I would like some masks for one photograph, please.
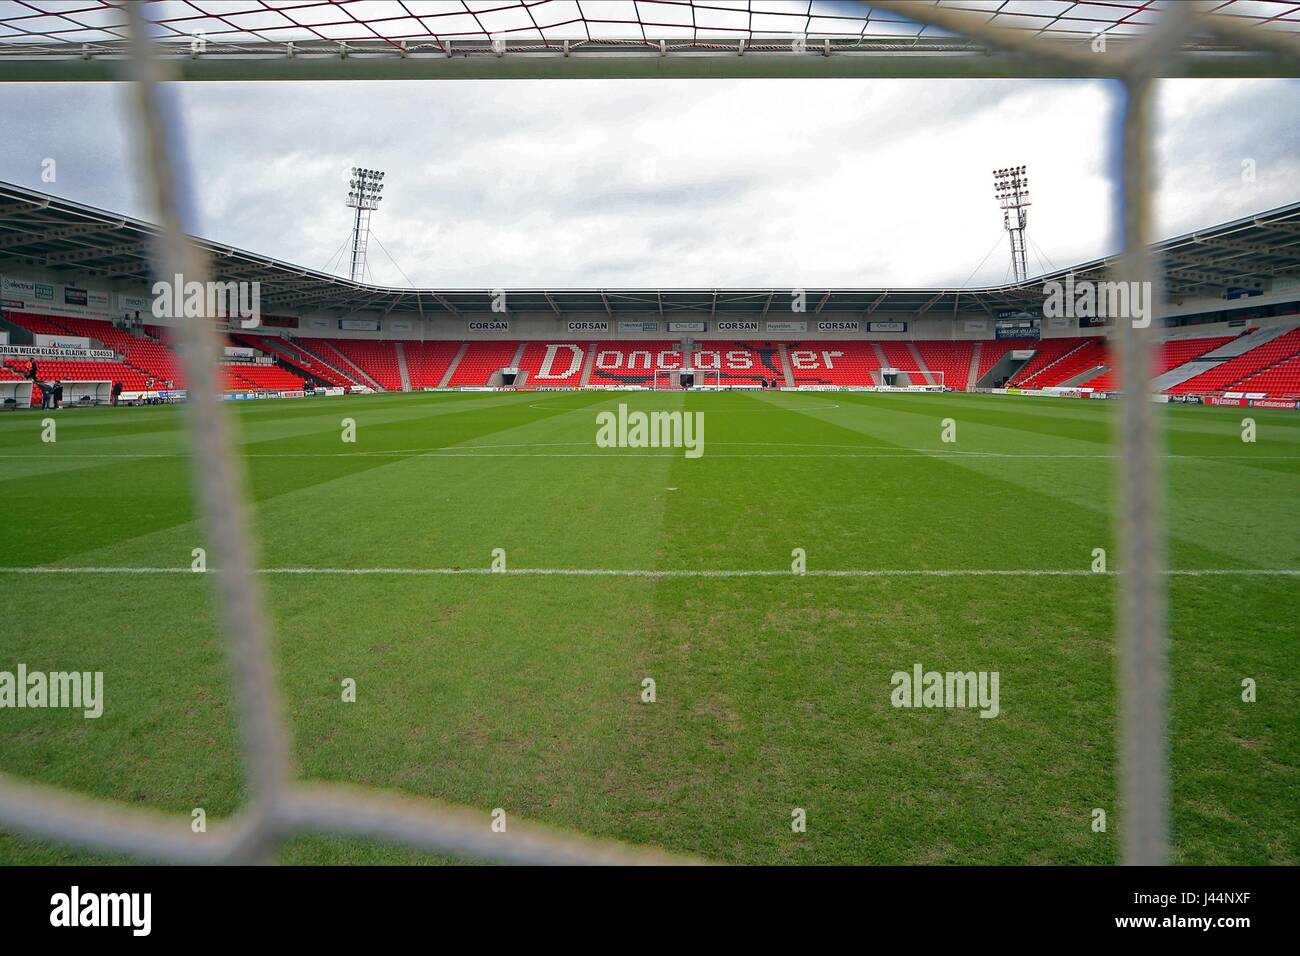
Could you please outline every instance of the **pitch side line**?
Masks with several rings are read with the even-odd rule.
[[[882,569],[808,570],[801,573],[772,569],[603,569],[581,568],[522,568],[494,571],[488,568],[335,568],[282,567],[257,569],[255,573],[263,575],[336,576],[515,576],[666,578],[772,578],[795,577],[846,578],[1081,577],[1118,577],[1121,571],[1094,572],[1087,569]],[[130,575],[203,574],[188,567],[78,567],[35,566],[31,567],[0,567],[0,574],[49,575]],[[1202,577],[1219,576],[1300,577],[1300,569],[1228,569],[1168,569],[1164,574],[1174,577]]]
[[[239,456],[246,459],[394,458],[409,459],[466,458],[521,458],[528,459],[561,458],[631,459],[648,458],[681,458],[680,451],[654,452],[630,452],[620,449],[582,453],[477,452],[474,448],[551,447],[571,443],[553,443],[548,445],[489,446],[464,446],[459,450],[428,449],[330,452],[249,452]],[[1047,460],[1115,460],[1121,456],[1110,454],[1058,453],[1008,453],[899,448],[895,450],[864,451],[851,453],[710,453],[708,458],[749,459],[775,458],[788,459],[910,459],[917,458]],[[35,460],[48,461],[182,459],[190,457],[187,453],[132,453],[54,452],[47,454],[0,454],[0,460]],[[1298,455],[1207,455],[1163,454],[1158,458],[1175,461],[1299,461]],[[714,442],[715,445],[744,445],[761,443],[732,443]],[[769,447],[781,447],[781,443],[774,443]]]

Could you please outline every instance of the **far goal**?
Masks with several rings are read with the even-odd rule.
[[[880,377],[880,388],[886,389],[942,391],[945,386],[944,371],[928,370],[882,368],[879,373]]]
[[[652,389],[655,390],[717,389],[721,387],[719,370],[668,368],[655,368]]]

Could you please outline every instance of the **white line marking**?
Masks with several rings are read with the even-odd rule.
[[[477,448],[525,447],[552,447],[571,444],[591,445],[590,443],[550,443],[543,445],[462,446],[460,450],[420,449],[375,451],[284,453],[245,453],[240,457],[253,459],[382,458],[663,458],[679,458],[681,453],[657,454],[631,453],[620,449],[583,453],[481,453],[471,450]],[[894,450],[845,454],[801,453],[781,453],[707,454],[711,458],[751,459],[756,458],[850,458],[873,459],[909,458],[952,458],[1096,460],[1113,460],[1120,456],[1108,454],[978,452],[931,449],[898,448]],[[22,460],[177,459],[190,457],[184,453],[52,453],[46,454],[0,454],[0,460]],[[1300,461],[1300,455],[1190,455],[1166,454],[1158,457],[1170,460],[1209,460]],[[737,443],[709,442],[714,445],[768,444],[772,447],[783,447],[777,443]],[[856,447],[807,445],[803,447]],[[795,443],[788,447],[802,447]]]
[[[1123,573],[1118,571],[1096,572],[1086,569],[883,569],[809,570],[801,574],[777,569],[611,569],[589,568],[529,568],[494,571],[487,568],[404,568],[396,567],[340,568],[280,567],[257,569],[256,573],[264,575],[339,576],[454,576],[459,575],[514,576],[681,578],[813,577],[832,578],[881,578],[1046,577],[1114,577]],[[66,567],[54,566],[0,567],[0,574],[82,574],[87,575],[148,574],[202,574],[187,567]],[[1203,569],[1168,569],[1165,574],[1177,577],[1232,576],[1300,577],[1299,569],[1207,568]]]
[[[792,405],[783,405],[769,401],[768,404],[775,409],[801,412],[806,411],[839,409],[842,405],[834,403],[813,406],[799,407]],[[738,406],[734,408],[710,408],[702,409],[712,414],[761,414],[765,410],[760,408]],[[529,404],[528,408],[543,410],[563,410],[565,406],[552,403],[537,402]],[[569,408],[569,412],[580,412],[594,410],[597,406],[597,402],[590,405],[580,405]]]

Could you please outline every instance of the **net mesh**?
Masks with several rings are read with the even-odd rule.
[[[140,23],[164,54],[179,49],[188,55],[201,37],[207,54],[258,52],[291,43],[304,50],[320,47],[335,50],[340,43],[396,53],[428,43],[443,51],[447,43],[463,43],[460,53],[493,52],[490,41],[501,40],[507,50],[580,49],[585,45],[659,46],[662,40],[668,49],[714,51],[744,41],[751,50],[787,49],[790,37],[824,38],[839,50],[886,41],[899,45],[971,39],[971,25],[1027,40],[1087,40],[1100,33],[1115,38],[1150,36],[1157,28],[1163,12],[1182,3],[1165,0],[1064,0],[1038,4],[994,0],[961,0],[947,5],[961,20],[955,23],[916,12],[921,3],[860,3],[849,0],[426,0],[152,0],[144,5],[116,0],[3,0],[0,4],[0,52],[4,55],[115,55],[131,44],[129,7],[140,7]],[[1300,6],[1288,0],[1218,0],[1206,6],[1220,22],[1295,39],[1300,33]],[[1180,45],[1212,48],[1240,40],[1212,30],[1192,30],[1179,36]]]
[[[232,673],[249,801],[235,817],[196,835],[187,819],[90,799],[0,774],[0,824],[18,832],[76,847],[170,862],[252,862],[272,859],[279,844],[297,833],[323,833],[380,839],[423,850],[493,861],[539,863],[658,863],[677,859],[668,854],[520,823],[495,833],[482,811],[418,801],[390,793],[292,779],[289,742],[275,681],[262,596],[251,563],[243,476],[216,388],[218,341],[213,322],[187,322],[181,351],[190,383],[189,427],[203,519],[213,545],[223,630]],[[1116,211],[1125,249],[1114,270],[1117,279],[1158,284],[1159,266],[1152,256],[1152,97],[1163,63],[1189,44],[1213,38],[1247,49],[1281,54],[1294,68],[1297,7],[1289,3],[1094,3],[1125,13],[1114,25],[1141,34],[1132,48],[1107,55],[1050,43],[1052,34],[1088,21],[1079,4],[1070,4],[1051,22],[1029,26],[1004,3],[964,4],[962,8],[880,0],[826,24],[814,23],[821,4],[778,5],[803,8],[800,30],[858,29],[863,37],[869,24],[906,23],[914,37],[930,31],[964,36],[995,49],[1023,53],[1066,68],[1070,59],[1094,55],[1093,71],[1111,77],[1121,89],[1113,136]],[[1124,571],[1119,575],[1120,753],[1123,859],[1132,865],[1169,862],[1166,586],[1159,427],[1147,372],[1155,349],[1157,322],[1144,326],[1123,322],[1119,337],[1121,391],[1116,506]],[[164,17],[139,4],[24,0],[3,5],[0,22],[7,39],[91,43],[78,30],[129,42],[139,137],[162,238],[154,252],[156,273],[205,281],[207,266],[185,229],[193,219],[179,128],[161,76],[157,45],[196,28],[195,16],[241,37],[265,38],[271,27],[251,27],[231,3],[169,2]],[[464,2],[418,18],[420,36],[493,35],[510,30],[547,38],[547,29],[600,24],[647,26],[654,25],[646,14],[686,5],[657,0],[611,5],[631,10],[630,19],[590,19],[591,4],[571,3],[580,19],[550,21],[558,1],[495,6],[533,19],[531,26],[497,27],[486,5]],[[280,17],[300,29],[312,10],[317,32],[340,28],[346,37],[387,28],[397,40],[396,20],[360,15],[363,3],[263,2],[241,5]],[[750,16],[744,35],[754,37],[761,5],[690,4],[692,17],[716,11]],[[416,0],[395,0],[389,5],[410,11]],[[452,25],[467,15],[477,26]]]

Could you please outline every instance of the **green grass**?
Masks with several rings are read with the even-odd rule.
[[[741,863],[1115,863],[1124,821],[1117,802],[1114,577],[744,577],[740,578],[263,576],[297,771],[306,778],[371,785],[480,807],[586,832]],[[511,568],[788,569],[798,547],[812,569],[1086,569],[1100,546],[1114,567],[1112,403],[964,395],[475,393],[256,403],[235,407],[263,567],[486,568],[501,547]],[[211,575],[0,575],[0,670],[104,670],[107,705],[98,721],[64,710],[0,709],[0,770],[123,803],[224,818],[244,799],[225,661],[214,623]],[[1240,576],[1171,579],[1174,835],[1179,863],[1300,863],[1300,578]],[[56,444],[42,444],[39,413],[0,416],[0,566],[186,566],[207,538],[195,520],[182,409],[62,411]],[[1177,568],[1300,568],[1300,416],[1286,412],[1165,406],[1170,564]],[[595,414],[623,401],[636,408],[704,411],[706,453],[694,461],[675,451],[595,448]],[[909,710],[890,707],[890,675],[919,661],[928,669],[999,671],[1001,716],[984,721],[972,710]],[[304,837],[284,849],[286,862],[429,862],[428,857],[361,841]],[[0,834],[0,863],[96,861],[79,851]],[[1259,441],[1244,445],[1239,420],[1248,414],[1259,423]],[[343,416],[357,420],[357,444],[339,441]],[[957,444],[940,443],[941,419],[957,421]],[[340,702],[342,678],[357,680],[358,703]],[[1258,703],[1240,701],[1242,678],[1258,681]],[[657,681],[657,703],[638,701],[645,676]],[[790,831],[793,807],[807,809],[807,833]],[[1108,832],[1091,832],[1092,808],[1107,810]]]

